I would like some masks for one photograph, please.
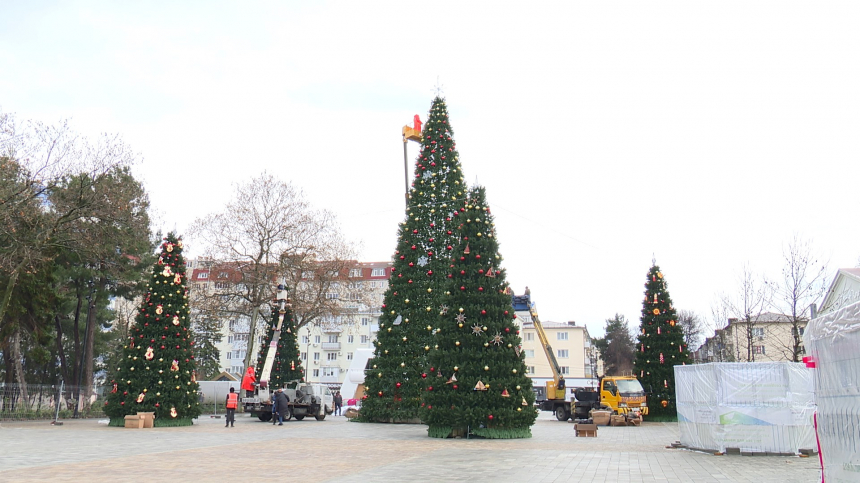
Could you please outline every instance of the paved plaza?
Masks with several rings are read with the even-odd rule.
[[[597,438],[575,438],[573,424],[558,422],[549,413],[542,413],[532,430],[533,438],[520,440],[428,439],[424,425],[362,424],[331,416],[323,421],[289,421],[278,427],[239,414],[235,428],[224,428],[224,420],[201,417],[198,425],[182,428],[129,429],[109,427],[94,420],[66,420],[62,426],[52,426],[46,421],[0,423],[0,482],[34,481],[239,482],[259,481],[346,482],[501,481],[524,482],[703,482],[810,483],[819,481],[818,458],[725,455],[721,456],[665,447],[679,438],[676,423],[644,423],[642,427],[600,427]]]

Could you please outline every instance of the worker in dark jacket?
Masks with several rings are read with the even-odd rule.
[[[282,388],[278,390],[275,396],[275,401],[276,401],[279,425],[283,425],[283,419],[285,414],[288,414],[289,409],[288,405],[289,401],[289,398]]]

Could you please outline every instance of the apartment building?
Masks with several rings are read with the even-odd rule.
[[[759,362],[792,361],[796,350],[799,359],[806,353],[802,343],[802,337],[808,320],[806,318],[794,324],[789,316],[766,312],[750,318],[748,322],[742,319],[730,318],[726,326],[715,331],[715,335],[707,339],[693,354],[693,360],[698,363],[717,362]]]
[[[540,321],[560,368],[561,373],[568,380],[597,378],[597,366],[598,354],[585,325],[579,325],[574,321],[562,322]],[[522,349],[525,354],[525,363],[534,388],[540,392],[545,388],[547,381],[553,380],[552,370],[528,308],[531,301],[530,295],[515,297],[514,304],[516,317],[515,322],[519,325],[522,342]],[[524,297],[528,297],[528,301],[524,304]]]
[[[344,280],[333,283],[325,297],[339,306],[339,315],[323,316],[300,328],[297,335],[299,348],[308,381],[325,383],[335,388],[340,386],[356,348],[371,347],[378,328],[380,312],[384,293],[387,287],[390,262],[358,262],[348,271]],[[250,317],[224,313],[222,329],[222,340],[217,346],[221,355],[220,365],[223,371],[241,377],[245,370],[244,362],[249,345]],[[229,269],[211,259],[199,258],[187,261],[191,290],[222,290],[235,281],[235,277]],[[266,331],[261,329],[271,316],[264,309],[260,314],[252,348],[255,354],[259,349]],[[361,297],[353,296],[359,290],[363,291]]]

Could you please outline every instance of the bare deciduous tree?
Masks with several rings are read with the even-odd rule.
[[[687,310],[680,310],[678,313],[678,323],[682,329],[685,343],[690,351],[693,351],[699,345],[702,334],[704,334],[705,329],[703,320],[695,312]]]
[[[790,333],[786,338],[783,333],[772,339],[787,360],[797,362],[802,359],[803,349],[802,331],[809,319],[807,312],[808,308],[819,300],[826,289],[827,262],[821,262],[813,254],[811,243],[796,234],[783,250],[784,265],[782,269],[782,279],[778,282],[771,283],[776,298],[774,306],[778,312],[788,319]]]
[[[222,211],[195,221],[189,237],[205,246],[205,254],[213,259],[209,285],[215,285],[209,293],[192,294],[192,309],[204,316],[222,318],[226,315],[246,317],[249,321],[248,338],[244,363],[246,368],[255,356],[255,331],[261,310],[265,312],[274,295],[276,285],[283,277],[292,289],[293,309],[298,327],[327,315],[339,315],[339,294],[346,292],[349,268],[355,265],[355,250],[340,234],[334,215],[327,211],[313,209],[299,189],[268,174],[264,173],[246,183],[236,186],[233,197]]]
[[[762,328],[757,326],[757,318],[771,305],[772,295],[771,286],[764,277],[757,279],[753,274],[749,265],[745,265],[740,276],[738,291],[734,296],[723,296],[721,302],[724,308],[724,313],[728,314],[730,327],[734,321],[735,326],[731,328],[731,335],[728,344],[732,346],[733,356],[736,361],[755,361],[756,351],[756,338]]]

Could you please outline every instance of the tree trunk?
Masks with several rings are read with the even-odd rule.
[[[80,385],[81,381],[77,378],[80,373],[80,366],[82,358],[80,343],[79,317],[82,306],[83,296],[80,290],[80,284],[78,284],[77,295],[77,303],[74,316],[73,332],[74,338],[74,363],[72,379],[68,381],[70,386],[75,385]]]
[[[22,401],[28,401],[29,396],[27,391],[26,380],[23,368],[23,364],[20,347],[20,329],[17,327],[12,335],[10,343],[14,369],[17,382],[18,382]]]
[[[96,307],[97,293],[92,290],[88,306],[85,340],[85,347],[83,361],[84,365],[83,389],[84,407],[88,406],[89,398],[92,392],[93,382],[94,359],[93,354],[96,320]],[[103,278],[99,282],[99,287],[104,287],[106,282]]]
[[[17,281],[20,271],[23,267],[25,263],[21,263],[16,268],[12,270],[5,292],[4,292],[2,301],[0,301],[0,325],[2,325],[2,321],[4,317],[9,304],[11,300],[11,296]]]
[[[252,353],[255,333],[256,323],[259,313],[259,306],[255,306],[253,311],[249,329],[249,334],[247,343],[246,348],[247,346],[245,361],[244,360],[245,369],[247,370],[251,363],[253,355]],[[259,372],[257,372],[258,378],[259,376]]]
[[[61,368],[60,368],[62,380],[70,383],[68,376],[68,368],[62,341],[63,337],[62,326],[60,317],[57,313],[55,316],[55,323],[57,332],[56,339],[57,347],[58,351],[58,355],[60,359]]]

